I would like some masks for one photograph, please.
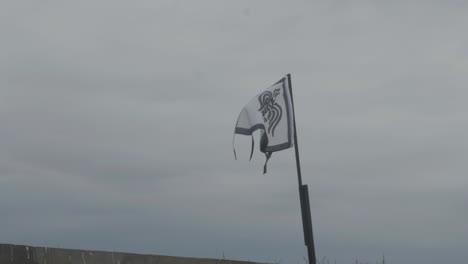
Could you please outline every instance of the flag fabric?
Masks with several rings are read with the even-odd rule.
[[[294,146],[294,113],[291,95],[290,79],[290,75],[288,74],[273,85],[253,98],[241,111],[235,127],[235,134],[248,135],[252,136],[252,146],[250,158],[252,158],[254,147],[253,132],[260,129],[260,151],[266,154],[266,161],[264,167],[264,174],[266,170],[267,163],[273,152],[283,150]],[[235,148],[234,155],[236,156]]]

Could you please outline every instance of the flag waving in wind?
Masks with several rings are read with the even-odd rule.
[[[316,263],[315,248],[312,229],[312,223],[308,190],[307,185],[303,185],[302,182],[298,144],[293,102],[292,95],[291,77],[288,73],[286,76],[270,87],[252,99],[242,110],[236,123],[234,137],[236,134],[249,135],[252,137],[252,147],[250,157],[251,160],[254,149],[254,142],[253,131],[260,130],[260,151],[266,154],[266,161],[264,167],[264,174],[266,173],[267,163],[273,152],[283,150],[295,146],[296,165],[298,177],[299,193],[304,234],[304,241],[307,248],[309,263]],[[234,155],[236,156],[235,148]]]
[[[288,74],[273,85],[252,99],[242,110],[238,118],[235,129],[235,134],[252,135],[252,146],[250,158],[252,158],[254,147],[253,132],[260,129],[260,151],[266,154],[266,160],[264,168],[264,173],[266,173],[266,165],[273,152],[283,150],[292,147],[294,143],[294,128],[293,124],[294,120],[294,116],[290,86],[290,75]]]

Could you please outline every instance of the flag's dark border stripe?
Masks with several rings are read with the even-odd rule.
[[[268,152],[273,152],[283,150],[291,147],[291,145],[290,140],[289,142],[276,145],[265,148],[265,151]]]
[[[295,118],[290,115],[290,107],[289,102],[290,91],[286,89],[285,83],[287,80],[287,75],[273,85],[272,86],[279,84],[277,83],[282,83],[283,92],[283,96],[285,101],[286,106],[288,131],[288,142],[276,145],[270,146],[268,146],[265,150],[265,151],[272,152],[278,151],[289,148],[292,146],[291,141],[292,143],[291,132],[291,118]],[[265,130],[265,126],[262,124],[257,124],[248,129],[246,128],[236,127],[235,129],[235,133],[237,134],[248,135],[252,135],[255,130],[261,129]]]
[[[249,129],[238,127],[235,128],[235,133],[237,134],[248,135],[252,135],[254,131],[258,130],[259,129],[264,129],[265,131],[265,126],[262,124],[257,124],[255,125]]]

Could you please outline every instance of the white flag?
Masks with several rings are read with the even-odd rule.
[[[242,110],[238,118],[235,129],[235,134],[250,135],[257,130],[261,131],[260,151],[266,154],[267,162],[273,152],[283,150],[292,147],[294,143],[294,115],[290,87],[290,75],[288,74],[276,83],[252,99]],[[252,157],[254,145],[252,136],[252,144],[251,157]],[[266,164],[265,162],[264,173],[266,173]]]

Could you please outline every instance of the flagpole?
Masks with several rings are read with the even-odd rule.
[[[300,199],[301,211],[303,227],[304,235],[304,241],[307,248],[309,264],[316,264],[315,248],[313,236],[312,224],[310,206],[309,200],[308,189],[307,185],[302,184],[301,170],[298,144],[296,124],[295,115],[293,95],[292,88],[291,75],[287,74],[292,106],[293,112],[294,143],[295,149],[296,164],[297,170],[298,180]]]

